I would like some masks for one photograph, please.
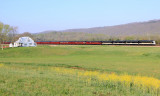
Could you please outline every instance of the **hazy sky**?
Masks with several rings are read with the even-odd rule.
[[[0,21],[6,24],[9,24],[13,26],[18,26],[19,28],[19,33],[26,32],[31,32],[33,33],[40,32],[48,30],[60,30],[76,28],[81,28],[98,27],[109,26],[123,24],[132,22],[147,21],[147,20],[160,19],[160,0],[0,0]]]

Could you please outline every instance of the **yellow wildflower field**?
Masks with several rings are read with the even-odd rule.
[[[133,87],[137,87],[135,88],[142,89],[144,91],[149,91],[155,93],[157,93],[160,88],[160,80],[152,77],[148,77],[137,75],[139,76],[133,76],[126,74],[124,74],[118,75],[114,73],[108,74],[110,73],[106,73],[95,71],[89,71],[72,69],[59,67],[53,67],[50,69],[56,72],[61,74],[76,75],[78,79],[79,78],[84,78],[84,76],[86,80],[89,84],[91,82],[92,78],[96,78],[97,82],[102,82],[106,81],[118,84],[119,83],[128,88]]]

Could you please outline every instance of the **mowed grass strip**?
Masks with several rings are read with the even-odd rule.
[[[137,74],[138,74],[151,77],[155,77],[160,79],[160,69],[159,71],[160,65],[160,48],[158,47],[137,47],[117,46],[69,46],[65,46],[61,45],[63,46],[52,46],[54,47],[46,46],[31,47],[25,48],[14,48],[6,49],[3,51],[0,50],[0,62],[9,63],[25,64],[38,65],[43,65],[58,66],[62,66],[66,67],[68,66],[73,67],[75,66],[91,70],[99,70],[107,72],[114,72],[118,74],[121,73],[127,73],[132,75]]]

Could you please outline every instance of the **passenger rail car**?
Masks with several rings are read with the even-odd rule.
[[[118,41],[102,41],[102,45],[156,45],[156,42],[153,40],[120,40],[122,41],[116,40]]]
[[[12,42],[5,42],[2,44],[10,44]]]

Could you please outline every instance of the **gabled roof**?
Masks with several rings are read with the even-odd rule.
[[[35,42],[29,37],[21,37],[15,42],[20,43],[24,43]]]

